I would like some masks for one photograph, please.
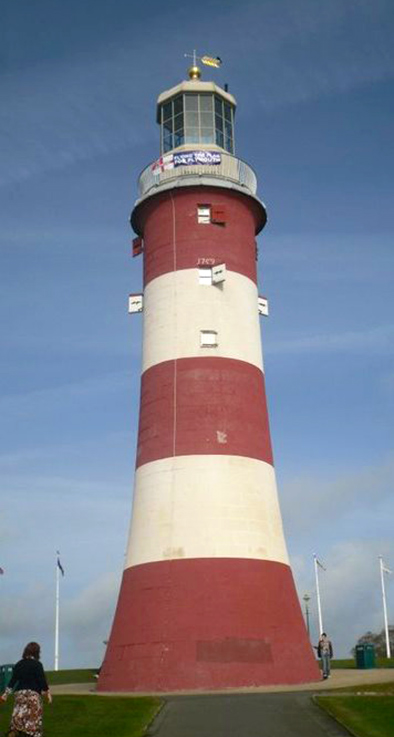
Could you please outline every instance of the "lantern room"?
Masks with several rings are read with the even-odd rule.
[[[195,147],[223,150],[231,154],[235,154],[234,137],[234,121],[236,105],[236,101],[234,97],[214,83],[201,81],[199,68],[194,66],[189,69],[189,80],[181,83],[160,95],[157,102],[157,121],[160,126],[160,151],[162,155],[176,149],[189,149]]]

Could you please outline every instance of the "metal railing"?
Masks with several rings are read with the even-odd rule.
[[[174,168],[166,168],[166,164],[160,165],[160,159],[154,162],[144,169],[141,174],[138,181],[139,191],[140,197],[143,197],[162,184],[176,180],[184,176],[220,178],[236,183],[237,185],[242,186],[252,194],[256,196],[257,188],[257,179],[253,169],[241,159],[221,151],[221,160],[219,164],[212,165],[208,164],[201,164],[189,166],[185,165],[178,166]]]

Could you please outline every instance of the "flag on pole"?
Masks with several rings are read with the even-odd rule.
[[[206,65],[211,67],[218,68],[221,66],[222,62],[221,58],[217,56],[218,57],[211,57],[207,55],[206,55],[202,57],[201,58],[201,62]]]
[[[393,573],[391,569],[388,568],[388,566],[386,566],[382,558],[382,568],[383,572],[384,572],[388,574],[392,574]]]
[[[323,569],[322,570],[326,571],[326,569],[322,563],[316,558],[318,557],[315,557],[316,562],[319,567]]]
[[[62,576],[64,576],[64,570],[61,564],[59,556],[59,551],[57,554],[57,566],[61,572]]]
[[[4,575],[4,569],[0,567],[0,575]]]

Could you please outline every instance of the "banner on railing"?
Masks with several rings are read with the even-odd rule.
[[[182,166],[205,165],[219,165],[221,162],[221,153],[214,151],[198,150],[200,151],[190,151],[164,155],[154,162],[151,168],[154,175],[159,175],[161,172]]]

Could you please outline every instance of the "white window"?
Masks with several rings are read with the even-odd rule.
[[[268,299],[265,297],[259,296],[258,299],[258,313],[264,316],[269,316],[269,312]]]
[[[212,281],[214,284],[218,284],[224,282],[226,278],[226,266],[223,262],[223,264],[219,264],[212,267]]]
[[[142,312],[143,308],[143,295],[141,294],[130,294],[128,300],[128,310],[129,314],[134,313]]]
[[[226,264],[219,264],[211,268],[207,267],[200,267],[198,270],[199,280],[199,284],[201,284],[209,286],[213,284],[220,284],[224,282],[226,278]]]
[[[200,268],[198,269],[199,275],[199,284],[208,285],[208,286],[212,285],[212,269],[210,268]]]
[[[210,330],[200,330],[200,347],[216,347],[218,344],[218,335],[216,331]]]
[[[198,223],[201,224],[209,224],[211,221],[211,209],[209,205],[200,205],[199,204],[197,213],[198,217]]]

